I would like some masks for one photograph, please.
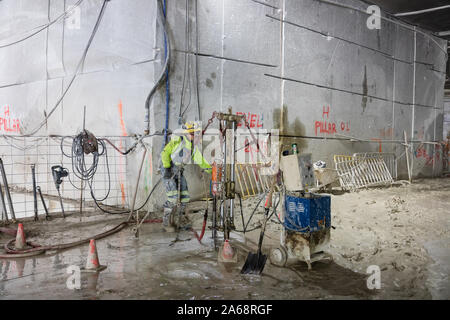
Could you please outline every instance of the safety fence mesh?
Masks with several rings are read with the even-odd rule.
[[[69,170],[69,176],[64,178],[60,188],[65,211],[79,210],[81,196],[83,200],[83,210],[92,210],[95,206],[92,198],[90,189],[86,182],[83,183],[83,191],[81,191],[81,180],[75,176],[72,166],[72,159],[63,155],[61,151],[61,143],[62,137],[43,136],[23,137],[2,136],[0,140],[0,157],[3,162],[8,185],[16,218],[21,218],[34,216],[34,200],[31,165],[35,164],[35,171],[36,185],[40,187],[50,214],[62,212],[51,169],[55,165],[60,165]],[[94,193],[97,199],[102,199],[110,189],[108,198],[100,203],[111,206],[125,207],[128,202],[127,193],[125,189],[127,184],[127,157],[114,150],[110,145],[106,143],[107,151],[107,156],[100,156],[96,173],[92,184]],[[109,136],[96,138],[106,138],[121,150],[125,149],[134,142],[128,137]],[[71,155],[72,138],[65,138],[63,147],[65,154]],[[45,213],[39,194],[37,194],[38,206],[38,214]],[[5,198],[5,202],[7,202],[6,191],[4,180],[0,176],[0,181]],[[92,155],[86,155],[86,166],[90,166],[92,162]],[[8,218],[11,218],[11,213],[7,203]],[[4,213],[0,204],[3,219]]]

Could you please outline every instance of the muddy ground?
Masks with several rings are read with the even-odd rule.
[[[331,241],[329,251],[335,260],[313,263],[312,270],[308,270],[306,264],[300,261],[283,269],[267,263],[262,276],[241,275],[240,270],[249,251],[255,252],[259,229],[248,233],[232,233],[232,243],[238,254],[238,262],[234,264],[218,263],[211,236],[208,229],[200,245],[191,231],[182,231],[179,237],[182,241],[172,243],[176,234],[164,232],[160,223],[144,224],[137,239],[130,227],[97,242],[100,263],[107,265],[107,269],[98,274],[81,273],[81,289],[68,289],[66,283],[69,276],[67,269],[70,265],[84,266],[87,258],[88,244],[60,252],[52,252],[26,259],[0,259],[0,299],[450,299],[450,178],[417,180],[413,184],[366,190],[355,193],[343,193],[337,190],[331,195],[332,219]],[[81,215],[75,213],[66,219],[56,218],[51,221],[24,222],[27,239],[42,245],[62,243],[83,239],[107,230],[126,220],[125,216],[96,213]],[[188,216],[195,230],[201,230],[205,202],[190,203]],[[279,245],[280,226],[273,221],[269,223],[263,251]],[[378,265],[381,271],[381,289],[368,290],[366,269],[371,265]],[[258,199],[246,199],[243,204],[246,221]],[[263,209],[259,208],[248,228],[256,227],[263,218]],[[1,234],[0,241],[2,245],[10,239],[11,235]],[[240,216],[236,214],[236,227],[241,230]],[[159,218],[161,213],[152,213],[152,218]]]

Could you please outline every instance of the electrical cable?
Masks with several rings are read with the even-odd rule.
[[[83,142],[85,137],[85,132],[82,132],[73,139],[71,151],[72,151],[71,155],[67,155],[64,151],[63,144],[66,137],[62,138],[60,147],[62,154],[72,160],[72,171],[75,176],[82,181],[87,181],[90,188],[92,198],[95,199],[96,204],[99,201],[104,201],[109,195],[111,188],[111,182],[108,158],[106,146],[104,142],[100,139],[96,139],[98,145],[102,147],[101,152],[96,151],[92,152],[93,156],[92,163],[88,169],[86,166],[85,155]],[[105,159],[108,177],[108,187],[106,195],[101,199],[97,199],[94,194],[93,189],[93,182],[94,176],[97,171],[99,158],[105,154]],[[69,180],[73,187],[81,191],[71,180],[69,175]]]
[[[245,227],[244,230],[239,230],[237,229],[231,230],[236,232],[243,233],[250,232],[261,228],[262,226],[260,225],[248,230]],[[275,213],[280,202],[281,198],[279,197],[278,201],[274,207],[269,217],[268,215],[267,221],[271,221],[270,219],[274,214]],[[243,220],[242,204],[241,205],[241,214]],[[262,200],[264,198],[263,196]],[[251,217],[249,220],[250,221]]]
[[[80,0],[72,6],[69,10],[67,10],[55,19],[50,22],[49,23],[42,26],[36,28],[41,28],[36,31],[25,37],[10,43],[4,45],[0,45],[0,49],[11,46],[24,41],[36,35],[42,31],[48,28],[52,25],[57,22],[62,18],[64,18],[68,15],[72,14],[72,10],[79,6],[84,0]]]
[[[260,198],[260,199],[255,207],[248,220],[246,225],[245,225],[243,233],[248,232],[247,228],[254,214],[262,201],[267,193],[266,191]]]
[[[440,50],[444,52],[447,61],[448,55],[448,54],[446,50],[434,39],[434,37],[427,33],[413,28],[408,24],[382,16],[376,16],[379,17],[379,18],[390,22],[400,26],[404,28],[421,34],[427,37],[435,43]],[[358,11],[364,14],[369,15],[371,14],[367,12],[368,11],[359,8],[344,4],[338,3],[333,1],[325,0],[312,0],[324,3],[325,3],[336,6],[353,10]]]
[[[30,132],[31,133],[20,135],[24,137],[27,136],[32,136],[42,128],[47,122],[47,121],[61,103],[74,81],[79,71],[81,66],[83,65],[92,42],[96,34],[100,24],[106,8],[107,4],[110,0],[104,0],[98,17],[87,44],[83,52],[82,56],[68,85],[61,96],[57,101],[55,105],[51,110],[45,117],[45,118],[38,127]]]
[[[93,157],[91,166],[86,168],[85,153],[83,147],[84,131],[73,138],[71,151],[73,152],[69,155],[65,153],[63,147],[65,139],[71,136],[62,137],[60,145],[62,154],[72,160],[72,172],[77,178],[83,181],[87,181],[92,199],[96,205],[102,212],[110,214],[125,214],[130,212],[130,210],[122,211],[110,211],[101,207],[99,202],[103,201],[108,198],[111,188],[111,179],[106,145],[103,139],[97,139],[94,137],[101,149],[98,151],[93,152]],[[106,169],[108,177],[108,188],[105,196],[101,199],[97,198],[94,193],[94,176],[97,171],[99,158],[104,155]],[[148,202],[152,194],[160,182],[161,178],[153,187],[143,204],[136,209],[137,212],[142,209]],[[71,180],[69,175],[69,180],[73,187],[80,190]]]
[[[108,159],[106,146],[104,140],[94,138],[98,146],[101,146],[101,151],[96,150],[92,152],[92,162],[90,167],[86,167],[85,154],[85,139],[91,139],[86,136],[86,131],[79,133],[72,141],[71,155],[66,154],[63,147],[64,141],[67,137],[62,137],[60,147],[62,154],[72,160],[72,171],[75,176],[82,181],[87,181],[91,191],[91,196],[98,201],[104,201],[109,195],[111,187],[109,164]],[[96,199],[93,190],[93,180],[98,168],[98,164],[99,158],[104,155],[105,159],[108,177],[108,187],[106,195],[101,199]],[[69,180],[73,187],[79,190],[82,190],[73,184],[69,176]]]
[[[46,137],[34,140],[35,141],[31,141],[31,143],[29,146],[23,147],[19,146],[8,140],[12,138],[12,136],[10,136],[2,135],[2,137],[8,145],[16,149],[23,151],[25,151],[36,148],[43,144],[47,141],[48,138]],[[40,141],[40,143],[33,143],[33,142]]]
[[[191,58],[188,52],[190,52],[190,34],[189,9],[189,0],[186,0],[185,15],[185,53],[184,72],[182,88],[180,103],[179,112],[179,124],[181,125],[185,114],[189,108],[191,104],[192,96],[191,79],[191,71],[192,67],[191,62]],[[189,97],[188,104],[184,107],[184,94],[186,86],[186,77],[188,81],[188,87]],[[180,111],[184,108],[184,111]]]
[[[108,139],[106,138],[102,138],[101,140],[105,141],[109,144],[118,152],[123,155],[126,155],[135,149],[138,144],[138,141],[137,141],[127,150],[123,152]]]

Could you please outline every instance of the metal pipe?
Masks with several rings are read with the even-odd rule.
[[[63,205],[62,198],[60,192],[59,186],[58,185],[57,189],[60,203],[62,211],[63,217],[64,219],[65,217],[65,213]]]
[[[5,220],[7,224],[8,222],[9,224],[9,220],[8,218],[6,206],[3,192],[2,187],[0,182],[0,197],[2,208],[2,220]]]
[[[143,143],[144,151],[143,156],[140,164],[139,171],[135,187],[135,191],[133,197],[132,204],[129,216],[127,220],[127,222],[129,222],[133,214],[135,207],[136,200],[138,189],[139,184],[142,171],[142,169],[145,159],[147,151],[147,149]],[[136,216],[136,225],[135,236],[139,238],[139,228],[138,230],[139,222],[139,218],[137,213]]]
[[[420,14],[430,12],[447,9],[450,8],[450,5],[447,5],[443,6],[431,8],[415,11],[406,12],[394,14],[395,17],[398,17],[407,16]]]
[[[9,189],[9,187],[5,171],[3,162],[1,158],[0,159],[0,170],[2,175],[3,181],[5,187],[5,191],[7,198],[10,211],[11,217],[14,223],[16,220],[15,214],[14,210]]]
[[[233,184],[235,181],[235,133],[236,125],[235,121],[232,121],[231,150],[231,158],[230,168],[231,170],[230,175],[230,179]],[[230,221],[233,226],[234,224],[234,198],[230,199]]]
[[[45,211],[46,215],[46,220],[49,220],[50,217],[49,214],[47,207],[45,203],[45,201],[42,194],[40,186],[37,186],[36,189],[39,193],[41,201]]]
[[[217,234],[217,196],[215,195],[213,195],[213,207],[212,226],[212,236],[214,245],[214,249],[217,250],[217,238],[216,240]]]
[[[244,171],[245,167],[244,168],[243,164],[240,164],[240,172],[238,169],[238,173],[240,173],[243,181],[244,181],[244,184],[247,191],[247,196],[250,196],[250,192],[247,182],[246,176]],[[243,194],[242,192],[242,196],[246,196]]]
[[[34,221],[38,221],[38,215],[37,200],[36,185],[35,168],[35,164],[33,164],[31,165],[32,179],[33,192],[34,208]]]
[[[412,101],[411,134],[411,140],[415,139],[414,138],[415,124],[415,120],[416,98],[416,63],[414,63],[413,66],[413,80],[412,97]],[[417,36],[416,27],[414,27],[414,61],[416,61],[417,53]],[[414,163],[414,157],[411,157],[410,166],[409,181],[411,184],[412,180],[413,171]],[[414,153],[414,144],[410,142],[410,151],[413,156]]]
[[[411,173],[409,158],[408,147],[407,134],[405,130],[404,131],[404,137],[405,143],[404,141],[405,147],[405,155],[407,163],[408,176],[408,180],[411,184]]]
[[[225,187],[225,183],[227,179],[227,159],[226,161],[227,156],[226,151],[227,149],[226,144],[227,146],[226,139],[226,135],[224,136],[221,130],[221,135],[223,143],[222,148],[222,152],[224,156],[224,158],[222,168],[222,186]],[[220,210],[220,218],[219,222],[223,227],[225,225],[224,220],[225,215],[224,214],[224,202],[221,203]],[[224,196],[224,189],[223,187],[221,191],[222,197]],[[225,234],[225,229],[224,231],[224,236]],[[226,126],[225,129],[226,131]]]

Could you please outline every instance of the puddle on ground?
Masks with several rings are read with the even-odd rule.
[[[107,265],[107,269],[98,274],[81,273],[81,289],[77,290],[68,289],[66,283],[71,275],[67,273],[67,267],[73,265],[81,267],[85,266],[88,250],[86,245],[59,252],[27,259],[0,260],[0,298],[5,299],[310,299],[335,297],[368,298],[370,294],[364,289],[366,281],[365,276],[345,269],[333,263],[314,263],[312,272],[307,270],[306,264],[301,264],[286,268],[278,268],[267,262],[262,276],[241,275],[240,271],[248,253],[242,249],[238,250],[238,263],[219,263],[210,236],[206,234],[201,244],[188,232],[182,232],[179,238],[192,240],[176,242],[173,246],[169,246],[176,235],[160,232],[153,227],[144,226],[137,240],[129,228],[107,238],[96,241],[100,264]]]
[[[427,251],[434,262],[428,266],[428,278],[426,283],[433,299],[450,299],[450,253],[449,249],[450,245],[450,239],[444,239],[442,240],[438,240],[426,242],[424,246]]]

